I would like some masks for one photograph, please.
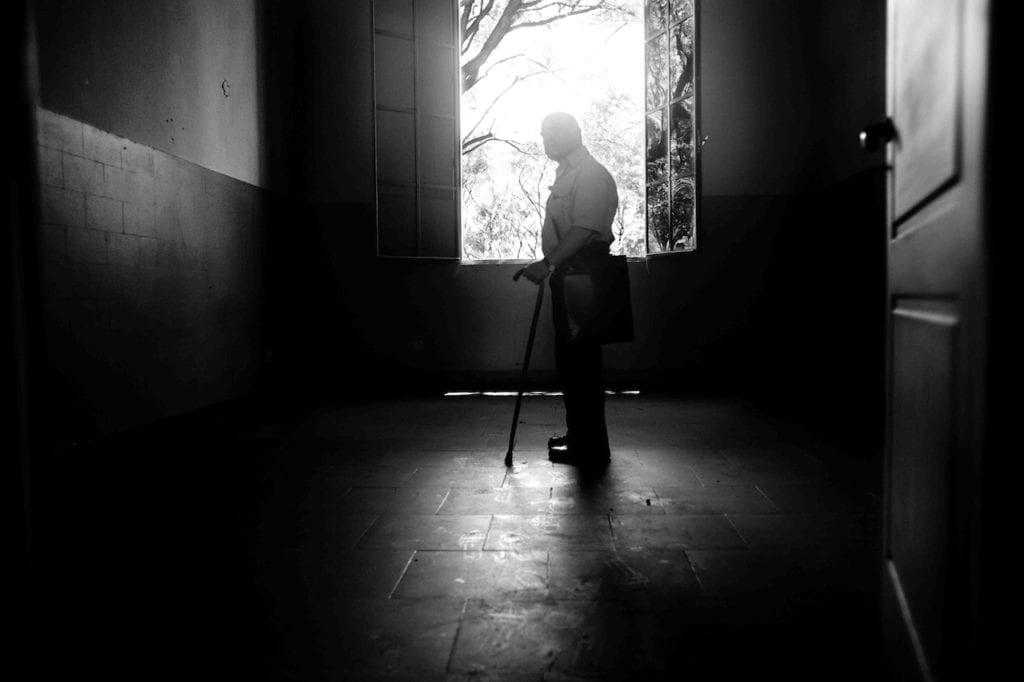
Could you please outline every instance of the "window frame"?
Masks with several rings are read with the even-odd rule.
[[[699,239],[702,196],[702,156],[703,138],[700,133],[702,101],[701,92],[700,35],[701,31],[700,10],[701,0],[692,0],[693,6],[692,20],[693,24],[693,120],[692,141],[694,158],[693,183],[694,188],[693,211],[693,248],[685,250],[650,251],[650,238],[649,213],[647,209],[648,186],[647,179],[647,142],[645,133],[644,170],[644,195],[645,209],[644,213],[645,245],[646,253],[643,260],[677,256],[696,253],[700,250],[701,239]],[[648,46],[653,36],[648,36],[646,22],[647,0],[641,0],[644,26],[644,59],[643,72],[644,94],[644,125],[646,131],[646,120],[650,113],[647,108],[647,82]],[[671,115],[672,99],[670,95],[663,105],[669,117],[665,133],[669,137],[667,146],[671,144]],[[671,161],[668,160],[667,176],[663,182],[671,189]],[[674,24],[670,22],[663,31],[668,37]],[[670,224],[672,204],[670,196],[668,208]],[[671,85],[671,74],[668,81]]]
[[[367,0],[370,8],[371,44],[372,151],[374,172],[374,220],[376,257],[384,259],[409,259],[448,262],[461,262],[462,247],[461,184],[461,159],[459,144],[461,90],[458,25],[458,0]],[[381,37],[411,42],[412,70],[411,107],[397,107],[381,103],[378,85],[378,44]],[[382,164],[380,143],[382,112],[412,116],[412,183],[389,182],[382,177]],[[450,120],[452,128],[452,185],[423,182],[421,162],[421,136],[424,117]],[[419,94],[419,85],[424,72],[421,68],[421,49],[423,45],[448,49],[451,56],[452,72],[446,76],[452,88],[450,118],[436,112],[424,112]],[[386,252],[382,248],[382,231],[381,206],[382,194],[396,196],[402,191],[411,192],[413,200],[412,233],[413,253]],[[454,224],[450,255],[424,254],[424,194],[446,192],[452,192],[451,211]],[[443,3],[448,4],[451,21],[448,29],[450,44],[425,36],[426,30],[421,30],[417,18]],[[404,5],[410,30],[405,31],[378,26],[378,7],[395,10],[400,5]],[[445,241],[445,230],[440,230],[440,242]],[[382,188],[391,188],[392,192],[382,192]]]

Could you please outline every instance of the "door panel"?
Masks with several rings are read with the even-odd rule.
[[[899,135],[895,166],[895,215],[898,220],[923,200],[954,179],[958,172],[959,121],[957,111],[959,48],[961,43],[960,0],[911,0],[897,3],[893,20],[895,24],[894,76],[895,100],[891,115]]]
[[[954,301],[919,299],[897,299],[891,322],[893,372],[891,401],[893,459],[890,466],[890,507],[887,551],[896,573],[902,581],[907,606],[924,652],[929,660],[936,660],[941,652],[945,609],[946,585],[945,557],[949,556],[951,547],[953,476],[955,453],[957,335],[959,330],[958,304]]]
[[[892,661],[903,679],[962,680],[976,662],[972,609],[978,601],[979,584],[966,549],[976,545],[981,492],[977,475],[984,416],[987,294],[984,263],[985,141],[989,4],[983,0],[889,0],[887,101],[896,136],[889,148],[887,293],[888,337],[887,356],[888,384],[884,503],[885,521],[882,619]]]

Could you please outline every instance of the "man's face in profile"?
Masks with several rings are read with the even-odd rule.
[[[573,136],[565,127],[550,122],[546,122],[542,124],[541,133],[545,153],[551,160],[560,161],[572,151],[573,144],[572,143]]]

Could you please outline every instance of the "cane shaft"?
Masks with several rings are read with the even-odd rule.
[[[538,290],[530,328],[524,360],[520,378],[519,386],[510,433],[509,444],[505,459],[505,466],[511,466],[518,422],[523,396],[525,390],[530,360],[532,353],[540,311],[542,307],[544,286],[544,282],[542,280],[538,285]]]

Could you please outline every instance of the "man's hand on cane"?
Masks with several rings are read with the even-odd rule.
[[[525,275],[532,283],[538,284],[548,277],[552,269],[545,259],[533,263],[523,270]]]

